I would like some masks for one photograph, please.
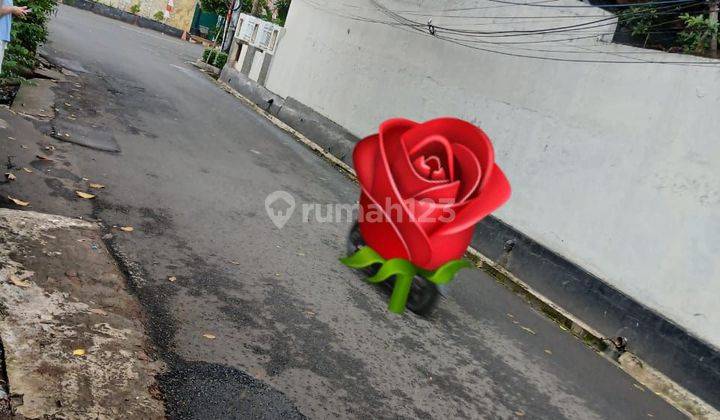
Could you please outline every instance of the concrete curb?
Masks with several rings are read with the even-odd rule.
[[[226,65],[220,75],[220,79],[269,114],[274,114],[277,118],[296,131],[316,140],[317,144],[348,165],[352,165],[352,151],[358,139],[353,136],[338,124],[291,97],[283,98],[273,93],[230,66]]]
[[[534,308],[555,322],[562,329],[569,332],[610,361],[614,363],[644,386],[690,417],[701,419],[720,419],[720,412],[669,378],[661,372],[644,362],[636,355],[631,352],[618,350],[614,342],[531,287],[504,268],[491,260],[470,246],[466,256],[474,262],[476,266],[489,274],[501,284],[522,297]]]
[[[220,69],[207,63],[203,61],[199,58],[194,62],[192,62],[193,65],[198,68],[205,71],[210,74],[214,76],[219,76],[221,72]]]
[[[558,324],[561,329],[568,331],[616,365],[647,388],[690,417],[701,419],[720,419],[720,412],[710,405],[631,353],[617,351],[612,341],[517,278],[511,273],[472,247],[465,254],[479,268],[489,273],[499,282],[521,296],[536,309]],[[277,126],[290,134],[298,141],[332,163],[351,180],[357,182],[355,172],[347,161],[353,148],[347,149],[349,145],[341,143],[338,148],[341,152],[338,157],[327,148],[310,139],[280,118],[282,109],[290,100],[284,100],[261,86],[253,85],[253,82],[237,72],[233,73],[226,66],[216,83],[224,90],[237,98]],[[245,97],[223,79],[228,81],[229,75],[234,75],[235,85],[241,84],[252,91],[252,99]],[[268,106],[265,110],[259,106],[258,102],[262,103],[263,98],[273,99],[272,103],[266,99]],[[277,116],[269,112],[274,105],[278,107]],[[336,133],[331,137],[338,138]]]

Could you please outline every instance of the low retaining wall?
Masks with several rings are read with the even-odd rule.
[[[149,29],[179,38],[183,35],[183,31],[160,22],[130,13],[116,8],[92,1],[86,0],[64,0],[66,5],[90,11],[97,14],[117,20],[132,24],[140,27]]]

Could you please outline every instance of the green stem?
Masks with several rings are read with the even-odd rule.
[[[395,281],[388,307],[389,310],[394,313],[401,314],[404,312],[414,276],[404,273],[399,273],[395,275]]]

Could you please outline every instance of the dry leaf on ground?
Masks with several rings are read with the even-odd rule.
[[[521,326],[522,329],[533,335],[537,334],[531,329],[527,327],[523,326]]]
[[[101,309],[97,308],[94,308],[90,310],[90,312],[97,315],[106,316],[108,315],[107,312]]]
[[[7,180],[12,181],[16,179],[16,176],[13,174],[9,172],[4,174]]]
[[[207,333],[202,335],[204,336],[202,337],[212,340],[216,338],[216,336],[212,334]]]
[[[31,284],[26,280],[24,280],[17,276],[13,274],[12,273],[9,277],[10,282],[16,286],[26,288],[31,286]]]
[[[130,226],[123,226],[119,228],[119,229],[125,232],[133,232],[134,230],[134,228]]]
[[[105,188],[105,185],[97,183],[90,183],[89,186],[90,188],[97,189],[101,189]]]
[[[82,198],[87,199],[92,199],[96,197],[95,195],[88,193],[80,191],[76,191],[76,195]]]
[[[10,196],[8,196],[8,199],[18,206],[22,206],[24,207],[29,205],[30,203],[25,201],[14,198]]]

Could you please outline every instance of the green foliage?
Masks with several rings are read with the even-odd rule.
[[[130,13],[137,14],[140,12],[141,8],[140,3],[135,3],[129,8]]]
[[[276,0],[272,3],[277,13],[277,17],[273,17],[273,12],[270,6],[269,0],[259,0],[257,4],[256,16],[264,20],[275,23],[279,25],[284,26],[291,2],[291,0]]]
[[[216,55],[214,62],[214,66],[221,69],[225,66],[226,63],[229,55],[223,52],[218,52]]]
[[[274,3],[277,9],[277,17],[274,22],[279,25],[284,26],[286,21],[289,10],[291,4],[291,0],[278,0]]]
[[[686,52],[700,54],[705,53],[709,48],[712,37],[718,38],[718,22],[710,19],[702,15],[692,15],[686,13],[680,16],[680,18],[686,27],[678,35],[678,41]]]
[[[646,36],[650,33],[651,29],[659,23],[660,17],[655,6],[634,6],[620,12],[618,16],[620,25],[630,28],[632,36]]]
[[[210,53],[213,51],[213,48],[207,48],[203,51],[202,60],[202,61],[206,62],[207,64]]]
[[[153,19],[159,22],[162,22],[164,19],[164,15],[163,11],[158,11],[153,15]]]
[[[258,0],[255,11],[254,15],[264,20],[269,21],[273,21],[272,11],[271,10],[268,3],[268,0]]]
[[[200,3],[202,11],[214,13],[219,16],[225,16],[227,13],[230,6],[231,2],[227,0],[202,0]]]
[[[251,13],[252,9],[252,5],[253,1],[251,0],[240,0],[241,5],[240,6],[240,12],[247,13]]]
[[[666,49],[677,51],[679,45],[685,53],[705,55],[709,48],[711,39],[718,36],[718,21],[712,22],[704,11],[706,6],[687,4],[686,5],[666,6],[633,6],[618,13],[619,24],[630,30],[632,37],[639,37],[645,47],[648,43],[655,48]]]
[[[253,9],[253,0],[241,0],[242,4],[240,10],[245,13],[249,13],[262,19],[268,21],[284,26],[290,6],[292,0],[258,0]],[[277,11],[274,18],[273,10]]]
[[[217,51],[218,50],[212,49],[209,53],[205,62],[212,65],[215,61]]]
[[[26,6],[33,11],[24,18],[14,18],[11,31],[11,41],[8,45],[5,54],[2,71],[2,77],[7,78],[13,78],[28,74],[37,64],[35,57],[38,46],[46,40],[47,36],[46,24],[50,14],[56,6],[56,0],[16,0],[15,6]]]

